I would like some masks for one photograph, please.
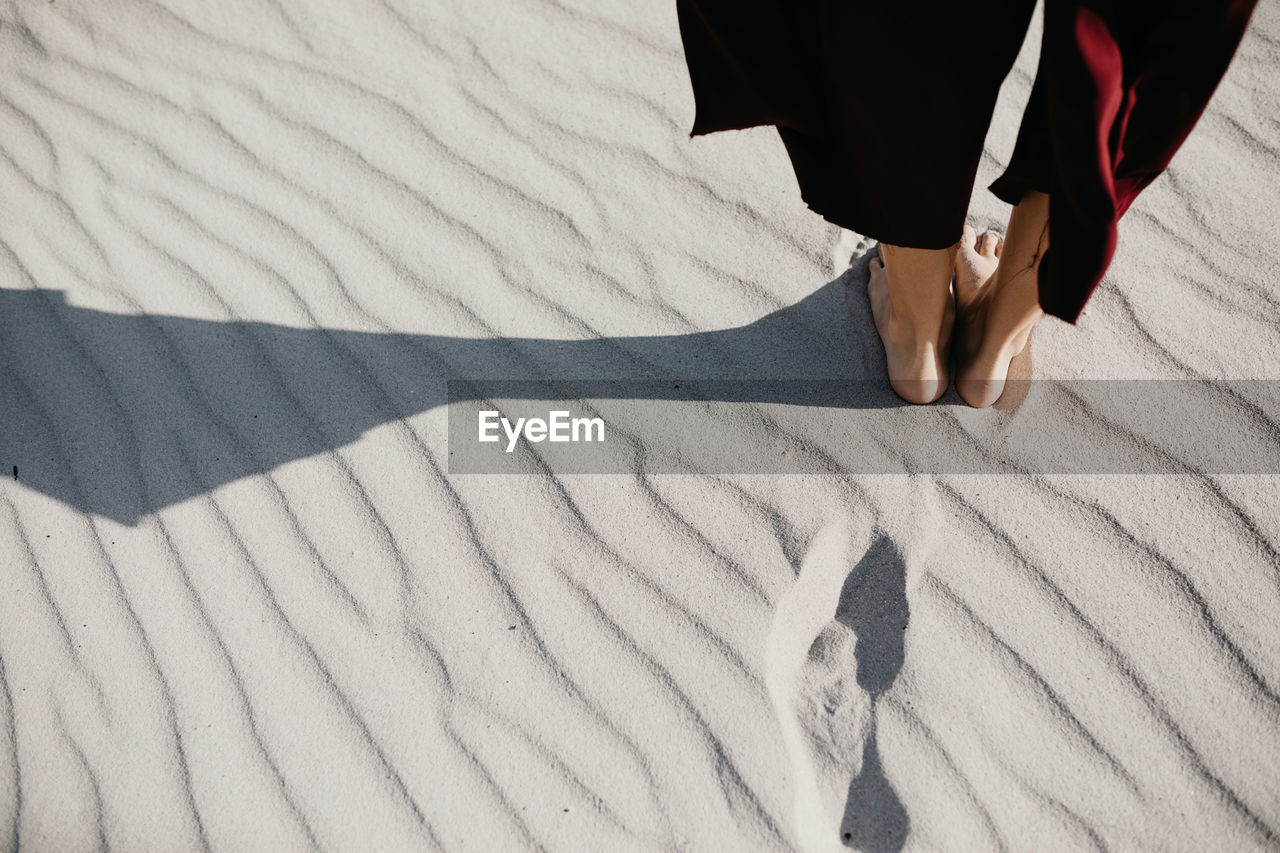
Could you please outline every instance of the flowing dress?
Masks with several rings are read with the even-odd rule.
[[[958,242],[999,88],[1019,52],[1035,9],[1034,0],[992,0],[971,4],[889,0],[675,0],[696,107],[693,134],[775,124],[790,157],[805,203],[835,224],[894,245],[944,249]],[[1243,36],[1256,0],[1046,0],[1039,67],[1009,165],[990,190],[1012,205],[1033,189],[1050,194],[1050,248],[1041,261],[1039,303],[1049,313],[1074,323],[1114,255],[1117,223],[1142,189],[1164,170],[1201,115]]]

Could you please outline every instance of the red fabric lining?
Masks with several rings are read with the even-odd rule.
[[[779,126],[806,203],[832,222],[886,242],[920,248],[945,248],[959,239],[996,94],[1019,49],[1034,6],[1033,0],[987,0],[980,15],[958,4],[932,5],[926,14],[907,2],[857,5],[837,0],[675,0],[698,111],[693,134],[766,124]],[[990,189],[1012,205],[1033,189],[1051,194],[1050,245],[1040,269],[1040,302],[1046,311],[1074,323],[1114,255],[1117,222],[1143,188],[1164,170],[1199,118],[1242,37],[1256,0],[1047,0],[1040,66],[1008,168]]]

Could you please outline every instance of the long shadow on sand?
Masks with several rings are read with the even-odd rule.
[[[170,316],[115,314],[68,305],[60,291],[0,289],[0,472],[80,510],[131,524],[144,515],[232,481],[349,444],[374,427],[421,413],[446,403],[446,380],[455,378],[589,380],[717,379],[722,400],[885,409],[902,405],[883,381],[883,355],[869,317],[864,293],[851,271],[795,304],[738,328],[680,335],[568,340],[458,337],[294,328],[258,322],[214,322]],[[678,382],[645,385],[653,399],[688,399]],[[764,382],[760,379],[877,379],[840,384]]]

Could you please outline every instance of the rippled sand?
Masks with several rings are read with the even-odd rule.
[[[804,209],[778,138],[767,128],[689,140],[693,109],[672,4],[546,0],[337,3],[21,0],[0,6],[0,826],[0,850],[456,850],[1260,850],[1280,847],[1280,478],[1196,471],[1160,476],[1004,476],[474,475],[447,474],[445,379],[574,375],[589,340],[593,375],[879,378],[885,369],[864,297],[866,240],[839,231]],[[1119,255],[1078,328],[1047,320],[1032,340],[1037,377],[1279,379],[1280,8],[1262,2],[1236,61],[1193,137],[1122,223]],[[998,225],[1006,212],[983,188],[1008,156],[1035,65],[1034,37],[1004,88],[973,203],[975,225]],[[936,416],[979,427],[1017,412],[969,412],[949,393]]]

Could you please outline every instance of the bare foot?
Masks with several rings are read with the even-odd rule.
[[[931,403],[944,393],[949,382],[948,361],[955,307],[949,283],[955,250],[918,250],[880,246],[879,255],[871,260],[868,293],[876,326],[885,348],[890,383],[896,393],[909,403]],[[888,267],[884,252],[889,251]]]
[[[978,291],[988,280],[997,268],[999,259],[1003,249],[1003,242],[996,233],[988,231],[978,236],[972,227],[965,225],[957,253],[955,269],[955,284],[957,299],[972,303]]]
[[[1011,360],[1024,349],[1036,322],[1043,313],[1038,306],[1037,279],[1038,260],[1043,247],[1039,245],[1029,257],[1010,258],[1004,255],[1002,242],[991,231],[979,236],[966,224],[957,254],[955,269],[958,316],[956,334],[957,391],[966,402],[975,407],[991,406],[1003,393]]]

